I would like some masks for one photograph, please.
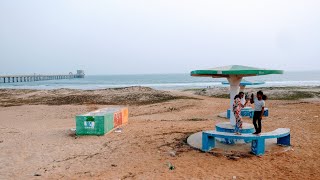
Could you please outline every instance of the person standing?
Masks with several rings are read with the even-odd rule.
[[[254,110],[253,123],[255,130],[256,131],[252,134],[260,135],[260,134],[262,130],[262,117],[264,113],[265,101],[262,99],[266,99],[268,97],[264,95],[262,91],[259,91],[258,90],[256,98],[252,93],[251,99],[252,100],[250,100],[253,105],[254,102]]]
[[[242,122],[241,111],[246,105],[248,101],[245,102],[245,104],[242,104],[241,99],[243,99],[244,95],[243,91],[242,93],[241,91],[239,94],[235,96],[233,106],[233,111],[236,121],[235,130],[234,130],[236,135],[241,135],[240,131],[242,128]]]

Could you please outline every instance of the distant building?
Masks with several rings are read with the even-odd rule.
[[[77,70],[77,72],[76,77],[79,78],[84,78],[85,75],[84,70]]]

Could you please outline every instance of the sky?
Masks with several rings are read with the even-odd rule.
[[[272,69],[282,69],[287,71],[304,70],[320,70],[320,0],[314,0],[185,0],[39,0],[0,0],[0,74],[21,74],[40,73],[45,74],[74,72],[78,69],[83,69],[88,74],[137,74],[160,73],[187,73],[193,70],[236,64]]]

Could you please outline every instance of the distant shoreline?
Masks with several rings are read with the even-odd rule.
[[[205,97],[220,98],[229,98],[229,89],[226,87],[221,88],[217,87],[211,88],[205,88],[178,90],[157,90],[152,88],[139,86],[132,86],[134,87],[115,88],[111,88],[96,90],[59,89],[49,90],[19,89],[0,89],[0,106],[4,107],[26,105],[61,105],[72,104],[76,105],[89,104],[112,105],[136,105],[151,104],[179,99],[196,99],[200,100]],[[267,95],[269,100],[306,100],[304,99],[320,101],[320,86],[316,87],[278,87],[256,88],[246,88],[245,91],[250,94],[255,93],[259,90],[262,90]]]
[[[196,83],[191,83],[163,84],[149,84],[117,85],[77,85],[61,86],[41,85],[37,86],[37,85],[30,86],[17,84],[10,86],[3,86],[2,87],[0,83],[0,89],[23,90],[57,90],[61,89],[80,90],[94,90],[115,89],[119,88],[138,87],[145,87],[154,89],[159,90],[169,91],[173,90],[180,91],[187,91],[212,88],[213,89],[220,89],[229,88],[229,85],[223,85],[219,82],[208,83],[206,82],[202,83],[198,82]],[[263,84],[265,85],[252,86],[248,86],[249,89],[289,89],[296,88],[300,89],[319,88],[320,86],[319,84],[313,85],[303,85],[305,84],[299,85],[273,85]]]
[[[1,87],[0,85],[0,90],[59,90],[64,89],[71,90],[90,91],[99,90],[114,89],[129,88],[134,87],[151,88],[156,90],[171,91],[194,91],[206,89],[211,89],[220,90],[227,89],[230,87],[228,86],[215,86],[199,87],[195,87],[187,88],[189,87],[181,88],[156,88],[148,86],[140,85],[134,85],[130,86],[122,86],[116,87],[118,86],[112,87],[105,87],[89,89],[70,88],[60,87],[50,89],[36,88],[23,88],[23,86],[19,86],[22,88],[10,87]],[[316,89],[320,88],[320,85],[307,85],[303,86],[249,86],[244,89],[263,89],[267,90],[284,89]]]

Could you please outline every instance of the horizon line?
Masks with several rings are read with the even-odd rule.
[[[168,73],[129,73],[125,74],[127,73],[121,74],[101,74],[103,73],[95,74],[86,74],[85,72],[86,76],[106,75],[111,75],[109,76],[116,75],[168,75],[172,74],[170,75],[178,74],[182,75],[183,74],[190,74],[186,72],[178,72],[176,73],[170,72]],[[287,72],[312,72],[319,71],[320,73],[320,69],[318,70],[284,70],[284,75]],[[14,74],[1,74],[0,72],[0,75],[32,75],[36,74],[39,75],[43,75],[40,73],[32,73],[18,74],[12,73]],[[50,73],[53,74],[55,73]]]

